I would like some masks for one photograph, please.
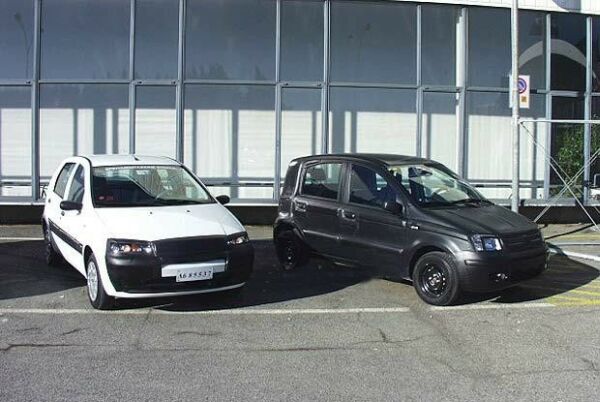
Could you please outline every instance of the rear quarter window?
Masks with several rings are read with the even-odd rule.
[[[334,200],[338,199],[340,188],[342,165],[341,163],[324,163],[322,164],[312,165],[304,171],[301,194]]]
[[[291,197],[295,188],[297,175],[298,174],[299,162],[292,161],[289,166],[287,172],[286,176],[282,190],[281,197],[286,198]]]
[[[57,178],[53,191],[61,198],[63,198],[66,190],[68,180],[73,169],[75,165],[74,163],[66,163],[61,170]]]

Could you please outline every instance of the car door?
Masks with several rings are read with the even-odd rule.
[[[66,195],[69,183],[76,166],[75,162],[66,162],[61,168],[56,179],[46,193],[45,215],[51,239],[63,256],[69,252],[69,246],[65,240],[63,234],[63,230],[61,226],[62,212],[60,205]]]
[[[306,242],[312,249],[323,255],[335,256],[339,240],[338,225],[338,211],[341,205],[341,192],[343,173],[346,164],[340,161],[318,161],[304,165],[301,175],[299,190],[292,203],[292,214],[296,223],[303,234]]]
[[[347,169],[347,182],[344,193],[344,203],[339,213],[340,231],[341,236],[340,249],[345,258],[386,271],[397,272],[403,262],[403,254],[407,245],[407,228],[402,213],[394,213],[384,209],[385,202],[395,202],[399,204],[405,209],[405,203],[402,195],[393,179],[383,172],[380,168],[354,163]]]
[[[84,199],[86,188],[86,172],[83,165],[79,164],[75,168],[69,183],[68,189],[65,195],[64,201],[74,202],[82,205],[81,210],[62,210],[59,222],[60,228],[63,230],[65,239],[69,247],[68,253],[64,255],[66,260],[83,274],[85,268],[82,256],[82,240],[85,235],[86,225],[86,218],[89,213],[89,206],[84,204]]]

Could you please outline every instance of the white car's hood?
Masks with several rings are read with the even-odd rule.
[[[104,225],[109,238],[144,240],[150,241],[173,238],[219,235],[227,235],[244,231],[243,227],[235,217],[224,207],[220,204],[215,204],[176,206],[146,207],[112,208],[97,208],[96,212],[99,218]]]

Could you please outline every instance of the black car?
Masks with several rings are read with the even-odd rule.
[[[548,250],[537,225],[524,217],[489,201],[468,183],[443,165],[431,160],[406,156],[378,154],[342,154],[312,156],[295,159],[290,163],[280,198],[278,215],[274,227],[274,239],[279,259],[286,270],[305,264],[312,253],[332,259],[338,263],[374,267],[376,272],[411,280],[419,296],[432,305],[450,305],[457,301],[462,291],[483,292],[499,290],[539,274],[546,269]]]

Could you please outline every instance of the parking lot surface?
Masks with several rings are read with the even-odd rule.
[[[218,295],[120,302],[117,310],[106,312],[92,310],[87,299],[84,279],[71,267],[47,267],[43,261],[42,243],[38,227],[0,227],[0,400],[341,400],[570,400],[598,400],[600,377],[600,264],[556,255],[551,258],[549,270],[539,277],[497,294],[467,296],[459,306],[439,308],[422,303],[408,283],[379,277],[373,267],[353,268],[334,266],[325,261],[312,260],[308,266],[293,272],[280,272],[267,228],[251,228],[250,233],[256,249],[255,274],[240,297],[228,298]]]

